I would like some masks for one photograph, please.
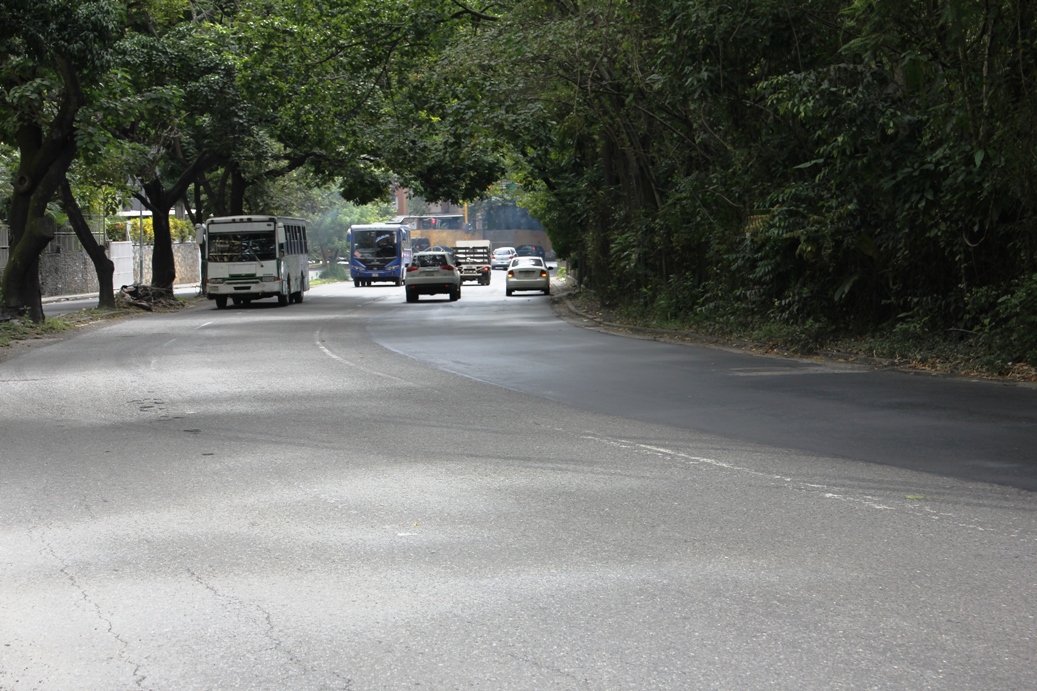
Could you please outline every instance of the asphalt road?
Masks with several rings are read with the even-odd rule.
[[[1034,457],[1036,393],[1033,389],[844,368],[626,338],[567,323],[539,296],[505,298],[500,273],[491,287],[466,286],[459,303],[429,298],[407,306],[401,288],[316,287],[302,305],[191,310],[122,321],[0,362],[0,689],[254,689],[543,688],[1020,689],[1037,687]]]

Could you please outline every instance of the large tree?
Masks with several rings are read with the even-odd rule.
[[[40,253],[53,237],[54,227],[45,214],[48,205],[60,187],[77,152],[77,117],[89,99],[83,82],[91,83],[107,66],[111,48],[123,31],[124,6],[112,0],[7,0],[0,8],[0,137],[17,145],[20,159],[13,183],[8,216],[10,231],[10,255],[0,286],[4,309],[42,322],[43,316],[38,271]]]

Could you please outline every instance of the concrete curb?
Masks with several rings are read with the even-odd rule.
[[[54,296],[47,296],[42,298],[42,304],[50,304],[63,302],[80,301],[95,299],[98,297],[98,292],[92,293],[77,294]],[[181,294],[192,291],[196,292],[200,290],[200,284],[181,284],[174,286],[174,294]]]

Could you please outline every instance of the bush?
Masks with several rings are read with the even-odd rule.
[[[124,241],[129,240],[135,243],[140,243],[140,234],[141,218],[108,219],[106,227],[106,238],[111,241]],[[188,221],[170,216],[170,231],[174,242],[186,242],[193,241],[195,237],[194,226]],[[154,240],[153,224],[151,217],[143,217],[144,244],[153,244]],[[126,227],[128,222],[131,226],[128,238]]]
[[[342,281],[349,279],[349,274],[346,268],[336,262],[331,262],[327,268],[321,271],[320,277],[321,279]]]
[[[1037,364],[1037,273],[1017,282],[1014,291],[998,299],[994,317],[990,329],[994,348],[998,357],[1009,362],[1024,362],[1031,365]]]

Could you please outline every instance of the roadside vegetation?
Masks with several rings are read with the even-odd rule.
[[[802,325],[771,321],[713,320],[692,314],[679,318],[659,318],[630,304],[605,305],[591,290],[585,288],[570,291],[566,296],[576,309],[608,324],[646,329],[657,336],[679,341],[700,342],[739,348],[749,351],[795,357],[819,357],[845,362],[886,366],[964,376],[1034,382],[1037,378],[1037,368],[1025,362],[1015,362],[996,356],[996,350],[988,340],[974,334],[934,334],[926,330],[903,326],[877,328],[866,334],[840,335],[813,323]]]
[[[441,68],[446,79],[451,68],[485,107],[480,118],[511,145],[514,176],[527,192],[525,202],[549,230],[553,245],[604,308],[650,323],[687,325],[713,333],[746,334],[807,352],[857,343],[879,355],[972,363],[990,372],[1010,372],[1021,362],[1037,364],[1037,43],[1037,9],[1024,0],[922,2],[882,0],[730,3],[641,0],[619,3],[592,0],[581,4],[516,1],[502,17],[456,47]]]
[[[46,243],[53,200],[73,219],[77,200],[100,204],[130,193],[154,213],[155,225],[129,232],[154,234],[156,286],[171,286],[173,228],[165,220],[173,203],[186,200],[194,218],[248,211],[308,214],[324,264],[333,263],[347,217],[362,218],[366,203],[385,203],[392,184],[431,200],[471,201],[507,191],[542,222],[575,281],[615,314],[719,334],[742,334],[802,353],[860,345],[860,351],[1006,375],[1037,361],[1037,9],[1029,0],[767,0],[733,3],[692,0],[511,0],[482,7],[450,0],[150,1],[13,0],[0,6],[0,159],[9,161],[15,183],[0,187],[0,217],[10,220],[12,242],[2,287],[7,311],[42,318],[33,291],[33,261]]]
[[[84,324],[97,321],[106,318],[109,312],[102,310],[90,310],[56,317],[40,323],[29,320],[13,319],[6,321],[0,321],[0,348],[6,348],[15,342],[45,338],[66,332]],[[4,356],[4,351],[0,350],[0,357]]]

